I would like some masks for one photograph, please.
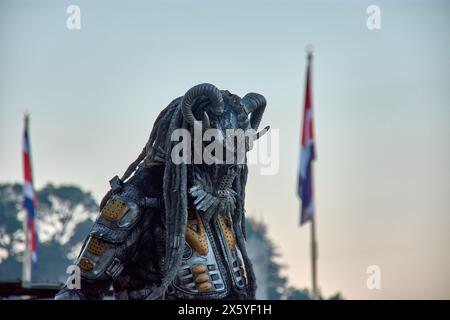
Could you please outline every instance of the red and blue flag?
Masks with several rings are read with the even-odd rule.
[[[37,197],[33,186],[33,182],[31,160],[31,154],[28,127],[28,115],[25,114],[23,143],[23,161],[24,183],[23,187],[24,197],[24,203],[23,205],[26,212],[26,220],[28,232],[28,238],[26,235],[25,239],[29,239],[27,247],[31,252],[32,262],[37,263],[37,247],[38,243],[37,232]]]
[[[313,179],[312,165],[315,158],[315,148],[314,129],[311,80],[311,65],[312,55],[309,53],[306,79],[306,83],[302,132],[301,139],[300,162],[299,167],[298,190],[298,194],[301,200],[301,214],[300,223],[301,225],[313,219],[315,210],[314,206]]]

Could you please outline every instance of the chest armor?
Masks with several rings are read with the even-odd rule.
[[[173,282],[173,286],[175,290],[175,295],[183,299],[220,299],[225,297],[233,290],[244,290],[246,283],[246,271],[240,250],[236,242],[231,220],[219,214],[217,219],[212,219],[211,223],[205,224],[200,214],[194,210],[190,210],[186,231],[186,239],[184,247],[183,258],[181,266]]]

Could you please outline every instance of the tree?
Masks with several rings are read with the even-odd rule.
[[[67,265],[72,264],[97,214],[97,206],[90,193],[86,192],[75,186],[56,186],[49,184],[37,191],[38,205],[38,233],[39,237],[38,254],[38,262],[33,271],[33,281],[46,282],[63,282],[67,276],[65,272]],[[21,276],[21,260],[24,248],[24,236],[22,230],[22,222],[25,215],[22,206],[23,199],[22,186],[18,184],[0,184],[0,281],[7,281],[19,280]]]

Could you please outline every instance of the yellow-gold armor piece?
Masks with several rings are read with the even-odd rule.
[[[236,242],[232,231],[230,227],[227,224],[224,217],[221,215],[219,215],[219,222],[222,230],[226,238],[229,248],[234,251],[235,249]]]
[[[125,213],[127,212],[128,208],[127,203],[118,199],[110,199],[101,211],[101,216],[105,219],[109,221],[116,221],[122,218]]]
[[[82,269],[86,271],[89,271],[93,269],[95,265],[94,263],[89,260],[85,258],[81,258],[78,264],[78,266]]]
[[[205,282],[200,284],[199,284],[197,288],[200,292],[204,292],[209,290],[212,286],[213,285],[209,282]]]
[[[89,240],[87,247],[87,251],[92,254],[98,256],[102,256],[106,249],[106,244],[102,241],[93,237],[92,236]]]
[[[195,265],[192,269],[192,272],[195,274],[200,274],[206,271],[207,269],[206,265],[202,264],[197,264],[199,265]]]
[[[204,273],[199,275],[195,278],[195,282],[197,283],[201,283],[206,282],[210,279],[209,278],[208,274]]]
[[[188,219],[186,229],[186,240],[193,249],[200,254],[204,256],[208,254],[208,244],[206,232],[203,224],[200,218],[196,212],[192,219]]]

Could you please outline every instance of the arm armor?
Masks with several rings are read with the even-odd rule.
[[[71,299],[91,299],[101,298],[103,294],[118,277],[124,268],[125,264],[134,258],[139,237],[141,233],[141,228],[139,223],[141,216],[141,209],[138,204],[140,197],[139,190],[131,184],[125,184],[120,192],[111,196],[101,210],[85,242],[78,258],[75,264],[80,268],[81,278],[81,289],[68,289],[66,286],[57,294],[56,299],[60,300]]]

